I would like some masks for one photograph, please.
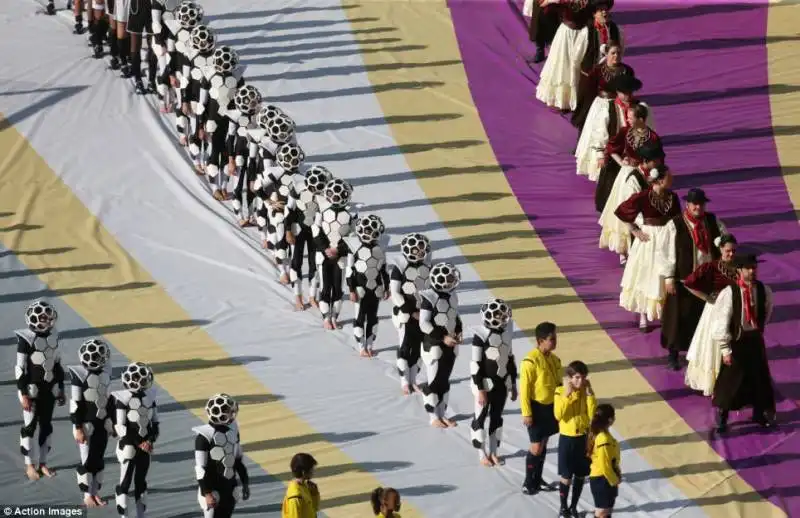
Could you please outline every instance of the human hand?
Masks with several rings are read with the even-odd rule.
[[[338,256],[338,252],[336,248],[331,247],[325,250],[325,254],[328,258],[332,259],[336,259]]]
[[[637,229],[632,232],[633,235],[639,240],[643,242],[647,242],[650,240],[650,236],[642,231]]]
[[[420,313],[418,312],[414,312],[412,315],[413,318],[417,320],[419,320],[420,316]]]
[[[391,294],[390,293],[387,289],[384,293],[383,298],[384,301],[389,299]]]
[[[250,489],[248,485],[246,485],[242,487],[242,499],[245,501],[249,500],[250,496]]]
[[[182,102],[181,110],[184,115],[188,117],[192,115],[192,113],[190,105],[188,102],[184,102],[183,104]]]
[[[178,79],[174,76],[170,76],[169,79],[170,86],[174,89],[178,89],[179,87],[179,83]]]
[[[485,390],[481,390],[478,392],[477,399],[478,405],[482,407],[485,407],[487,403],[487,394]]]
[[[216,504],[216,501],[212,493],[209,493],[205,495],[205,501],[207,509],[211,509],[215,508]]]
[[[285,237],[288,244],[290,245],[294,245],[295,243],[295,237],[293,233],[289,231],[286,231]]]
[[[665,282],[665,289],[667,294],[670,295],[675,295],[676,293],[676,289],[675,284],[673,279],[667,279]]]
[[[732,355],[730,354],[726,354],[728,355],[724,355],[722,359],[722,363],[727,366],[731,366],[733,362],[732,361]]]
[[[597,163],[599,169],[601,169],[607,164],[607,160],[603,157],[604,158],[600,158]]]
[[[139,448],[143,451],[148,452],[146,453],[151,453],[153,448],[152,443],[149,441],[143,441],[143,442],[139,444]]]
[[[81,444],[85,444],[86,442],[86,437],[83,429],[81,428],[76,428],[74,431],[74,437],[77,443]]]
[[[357,293],[353,292],[351,292],[349,296],[350,301],[354,303],[357,303],[359,300]]]
[[[518,392],[516,386],[512,386],[512,387],[510,390],[510,398],[512,402],[516,401],[516,400],[518,396]]]
[[[533,417],[531,416],[523,416],[522,419],[523,425],[527,427],[533,426]]]
[[[443,341],[446,346],[451,347],[455,347],[457,344],[456,339],[449,335],[444,337]]]
[[[32,407],[32,402],[30,397],[28,396],[22,396],[21,400],[21,404],[24,411],[31,411]]]
[[[66,398],[64,392],[62,391],[61,390],[56,398],[56,401],[58,406],[64,406],[66,402]]]

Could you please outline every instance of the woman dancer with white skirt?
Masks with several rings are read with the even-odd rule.
[[[586,26],[591,17],[592,9],[589,0],[542,0],[539,5],[558,7],[561,21],[555,36],[545,63],[542,69],[536,91],[536,98],[548,106],[564,111],[573,111],[577,105],[581,63],[588,46],[588,33]]]
[[[663,257],[667,256],[669,242],[665,225],[673,218],[681,213],[680,201],[677,195],[667,187],[669,179],[665,166],[652,169],[649,179],[650,183],[649,188],[635,194],[619,206],[615,212],[616,216],[630,226],[630,231],[636,239],[631,247],[629,256],[621,282],[620,306],[631,312],[639,315],[639,329],[643,332],[648,332],[648,322],[660,318],[665,296],[665,277]]]
[[[706,302],[699,322],[687,353],[688,366],[685,375],[685,382],[688,387],[701,392],[706,396],[712,396],[716,379],[720,370],[722,357],[719,346],[712,338],[712,328],[714,317],[716,296],[727,286],[735,286],[737,279],[737,272],[733,265],[733,259],[738,243],[733,235],[722,235],[716,239],[714,244],[720,251],[720,259],[702,264],[688,277],[682,282],[689,292]]]

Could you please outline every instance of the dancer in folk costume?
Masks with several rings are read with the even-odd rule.
[[[665,278],[667,274],[663,259],[666,255],[669,244],[667,224],[681,212],[679,197],[667,187],[669,180],[667,169],[663,167],[658,167],[651,170],[649,179],[650,187],[633,195],[619,206],[615,213],[619,219],[630,226],[631,232],[636,239],[632,245],[621,282],[620,306],[629,311],[639,315],[639,329],[645,333],[648,329],[648,322],[660,318],[665,298]]]
[[[705,210],[706,204],[710,201],[702,189],[690,189],[684,199],[686,207],[683,213],[673,219],[667,226],[668,239],[667,256],[663,258],[666,273],[665,286],[667,294],[661,318],[661,346],[668,351],[668,367],[673,370],[680,370],[679,353],[687,351],[702,314],[704,301],[689,292],[681,281],[689,276],[702,264],[718,260],[719,252],[714,243],[718,237],[727,233],[725,226],[714,214]]]
[[[83,502],[88,507],[106,506],[106,502],[98,495],[102,486],[105,463],[104,458],[109,435],[114,433],[113,426],[114,407],[109,388],[111,381],[110,347],[101,339],[90,339],[82,344],[78,354],[80,365],[68,367],[71,381],[70,417],[74,427],[73,434],[79,448],[80,462],[76,470],[78,485],[84,497]]]
[[[685,382],[688,387],[701,392],[706,396],[711,396],[721,365],[721,352],[711,333],[717,296],[726,287],[736,285],[737,272],[733,264],[737,243],[734,236],[727,234],[715,238],[714,245],[718,250],[718,259],[704,263],[682,281],[683,287],[704,304],[702,314],[691,341],[686,357],[688,363],[685,375]]]
[[[298,170],[305,158],[305,154],[297,144],[289,143],[282,145],[276,150],[274,163],[265,161],[263,173],[256,178],[255,187],[262,201],[262,207],[257,216],[259,230],[268,240],[272,254],[279,271],[279,283],[284,284],[290,283],[290,252],[295,240],[291,227],[291,216],[295,213],[297,196],[296,186]]]
[[[600,249],[607,249],[619,255],[620,264],[625,264],[631,244],[631,236],[629,226],[614,215],[616,208],[634,194],[647,189],[651,177],[655,168],[662,170],[662,174],[669,174],[669,168],[663,163],[664,153],[659,143],[649,143],[639,148],[638,152],[639,164],[635,166],[623,166],[612,189],[605,207],[598,221],[601,228],[599,243]]]
[[[390,269],[390,281],[389,285],[393,307],[393,322],[398,331],[397,367],[403,393],[407,395],[417,388],[416,382],[419,366],[423,336],[419,323],[421,298],[420,293],[426,289],[431,267],[430,261],[431,247],[429,239],[424,234],[412,233],[403,237],[400,244],[401,257],[396,258]]]
[[[201,71],[205,74],[202,81],[201,102],[197,107],[202,110],[201,118],[203,122],[207,142],[209,146],[208,159],[205,170],[209,183],[212,187],[212,196],[219,201],[227,200],[227,185],[229,177],[237,172],[228,168],[231,151],[228,146],[228,138],[230,119],[227,115],[229,109],[235,109],[241,104],[246,110],[253,109],[260,101],[260,94],[254,89],[255,95],[239,95],[244,85],[243,70],[239,65],[239,57],[235,50],[227,46],[222,46],[215,49],[210,61]]]
[[[343,293],[342,283],[346,258],[349,250],[345,239],[351,232],[356,218],[348,209],[353,190],[350,184],[340,178],[333,178],[324,187],[324,200],[321,204],[312,227],[312,235],[315,242],[317,267],[321,278],[319,308],[322,315],[324,328],[328,330],[339,329],[338,317],[341,309]]]
[[[517,369],[512,348],[512,336],[513,328],[511,308],[504,300],[492,298],[480,307],[482,325],[476,329],[473,337],[470,367],[472,392],[475,397],[474,416],[471,426],[471,438],[473,446],[479,450],[479,459],[482,465],[488,466],[502,465],[503,461],[498,454],[499,445],[502,439],[503,413],[509,394],[512,402],[517,400]],[[488,435],[484,429],[488,418]]]
[[[88,29],[90,34],[89,42],[93,50],[93,57],[100,60],[104,55],[104,51],[103,42],[109,39],[110,23],[109,16],[106,11],[106,0],[86,0],[91,2],[89,12],[89,25]],[[116,43],[109,41],[109,47],[112,54],[112,59],[114,59],[116,52]]]
[[[303,260],[307,258],[307,276],[309,283],[309,302],[314,307],[318,306],[319,277],[317,273],[316,256],[316,248],[311,229],[319,209],[325,185],[333,178],[332,173],[326,168],[320,165],[311,165],[306,170],[303,181],[298,183],[295,188],[297,194],[295,213],[292,218],[291,229],[294,238],[294,242],[291,252],[291,279],[296,297],[295,304],[297,310],[305,310],[306,306],[303,297]]]
[[[591,105],[579,137],[575,153],[577,174],[588,177],[592,181],[604,185],[597,188],[604,203],[619,171],[620,166],[616,162],[604,163],[605,150],[610,138],[616,136],[622,128],[628,126],[631,107],[640,102],[634,98],[634,92],[641,88],[642,84],[633,74],[633,70],[619,62],[619,52],[612,43],[609,48],[606,61],[597,66],[590,74],[589,80],[594,81],[596,77],[598,93]],[[602,207],[597,211],[602,212]]]
[[[27,328],[15,331],[17,339],[17,349],[15,369],[16,386],[23,413],[23,425],[20,431],[20,448],[26,467],[26,476],[31,480],[38,480],[41,476],[52,477],[56,474],[54,469],[47,467],[47,459],[51,446],[53,428],[52,420],[55,405],[65,405],[64,387],[64,373],[60,357],[58,332],[55,328],[58,316],[54,307],[44,300],[37,300],[28,306],[25,313]],[[38,440],[34,439],[38,427]]]
[[[613,60],[615,65],[620,65],[624,49],[623,33],[620,27],[611,20],[610,11],[613,6],[613,0],[592,2],[593,20],[586,25],[587,37],[587,48],[580,65],[580,71],[577,104],[571,119],[572,125],[581,131],[593,101],[598,91],[598,78],[592,76],[599,65],[607,64],[611,65],[609,54],[613,47],[616,51],[616,56]],[[607,76],[603,79],[607,81],[612,78]],[[611,68],[611,72],[617,72],[616,68]]]
[[[189,124],[188,149],[197,175],[201,176],[205,175],[206,139],[204,124],[205,105],[207,101],[208,91],[204,86],[206,80],[205,70],[213,67],[212,59],[217,38],[211,28],[205,25],[199,25],[192,29],[187,58],[191,68],[189,72],[189,80],[182,99],[184,106],[188,105],[189,113]]]
[[[451,263],[438,263],[431,268],[430,277],[430,289],[421,292],[420,317],[419,323],[423,336],[421,357],[426,368],[427,382],[419,386],[422,392],[425,409],[429,413],[431,426],[440,428],[455,427],[457,422],[444,416],[447,409],[451,384],[450,378],[458,353],[458,347],[462,341],[463,326],[458,310],[458,298],[455,291],[460,283],[460,271]]]
[[[360,347],[360,357],[374,357],[373,345],[376,338],[379,305],[381,301],[389,298],[389,278],[386,266],[385,245],[381,242],[386,228],[381,219],[375,215],[369,215],[358,219],[355,228],[355,238],[350,238],[349,250],[346,269],[346,280],[350,293],[350,299],[354,304],[354,315],[353,330],[355,339]]]
[[[602,213],[619,176],[626,178],[628,174],[623,174],[623,168],[629,172],[631,168],[637,167],[642,161],[638,153],[639,149],[649,143],[660,143],[660,139],[656,132],[648,125],[650,111],[648,107],[642,103],[637,103],[628,108],[627,117],[628,123],[619,130],[606,144],[604,154],[599,163],[600,173],[595,191],[595,205],[598,212]]]
[[[122,517],[127,517],[127,494],[133,484],[137,518],[146,518],[147,475],[149,471],[154,444],[159,437],[159,423],[155,393],[152,387],[154,376],[149,366],[136,362],[128,365],[121,377],[123,390],[112,393],[115,403],[115,422],[114,427],[118,440],[116,454],[120,467],[120,483],[115,487],[117,512]]]
[[[529,28],[529,38],[536,46],[536,52],[532,60],[534,64],[542,62],[546,59],[545,53],[547,48],[551,45],[560,24],[560,19],[558,10],[555,6],[549,5],[543,5],[537,0],[525,0],[523,11],[524,15],[530,17]]]
[[[724,433],[727,429],[729,412],[739,410],[748,406],[752,407],[752,421],[767,429],[775,425],[775,397],[764,338],[764,330],[772,315],[773,305],[772,290],[757,279],[757,256],[750,254],[744,254],[734,258],[734,265],[737,271],[737,284],[722,289],[715,303],[716,308],[713,315],[712,338],[719,345],[722,357],[722,365],[714,388],[713,403],[717,410],[717,432]]]
[[[578,86],[580,75],[580,65],[588,47],[588,33],[585,29],[591,18],[592,8],[590,0],[544,0],[542,5],[556,7],[559,12],[561,23],[554,38],[551,48],[541,72],[536,91],[536,98],[549,106],[564,111],[573,111],[577,105]]]
[[[228,394],[216,394],[209,399],[205,408],[208,419],[207,424],[192,429],[196,435],[194,451],[195,463],[195,472],[198,485],[198,500],[205,518],[231,518],[238,500],[248,500],[250,495],[248,470],[244,464],[239,431],[236,419],[238,412],[238,403]]]
[[[153,51],[152,36],[152,20],[153,0],[129,0],[129,17],[126,29],[130,43],[130,73],[134,80],[136,94],[142,95],[149,93],[142,80],[142,67],[141,58],[143,38],[147,33],[150,42],[147,48],[149,84],[152,88],[150,92],[155,93],[156,56]]]
[[[171,87],[174,80],[172,72],[172,59],[176,51],[176,38],[169,28],[169,24],[176,28],[180,26],[175,19],[175,11],[179,4],[178,0],[152,0],[152,45],[157,67],[155,88],[159,102],[160,113],[167,113],[172,105]]]
[[[176,111],[176,129],[179,136],[179,141],[182,146],[187,146],[189,142],[190,129],[190,117],[193,117],[190,103],[189,86],[191,78],[192,64],[189,55],[196,53],[192,48],[192,31],[202,23],[204,15],[203,7],[191,1],[185,1],[175,10],[175,19],[168,19],[164,21],[175,42],[175,50],[171,55],[169,62],[170,70],[175,77]]]

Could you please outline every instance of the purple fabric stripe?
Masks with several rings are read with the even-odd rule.
[[[678,413],[760,493],[792,515],[800,516],[800,441],[796,400],[800,399],[800,385],[797,381],[800,327],[796,317],[800,305],[800,228],[782,179],[773,137],[769,103],[765,40],[767,8],[765,3],[712,5],[668,4],[649,5],[618,0],[614,16],[624,29],[629,48],[627,60],[644,82],[643,99],[653,107],[658,132],[664,137],[669,163],[678,176],[674,185],[683,194],[689,186],[704,187],[712,201],[711,206],[741,242],[763,253],[761,278],[775,289],[776,308],[768,333],[772,370],[782,397],[779,407],[781,430],[766,435],[744,423],[750,412],[735,418],[731,435],[723,441],[710,438],[714,415],[708,400],[684,388],[683,374],[666,371],[657,331],[643,337],[635,327],[635,317],[597,295],[617,291],[621,272],[615,256],[597,249],[598,227],[592,201],[593,184],[576,175],[570,151],[577,137],[569,122],[534,100],[539,67],[534,72],[524,61],[532,52],[519,7],[501,0],[477,2],[450,0],[450,7],[473,97],[499,163],[504,164],[509,183],[551,254],[586,304],[623,352]],[[714,466],[687,466],[687,471],[714,470]],[[610,364],[593,367],[613,371],[621,366]],[[784,94],[792,89],[784,85],[777,91]]]

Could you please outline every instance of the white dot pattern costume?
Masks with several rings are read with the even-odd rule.
[[[233,513],[236,504],[241,498],[240,479],[242,485],[247,486],[249,482],[249,476],[242,460],[243,456],[238,427],[235,422],[229,425],[221,424],[206,424],[192,429],[196,433],[195,446],[195,472],[198,485],[198,501],[204,513],[204,518],[229,518]],[[207,508],[204,495],[212,493],[217,505],[211,509]]]
[[[392,316],[393,322],[398,331],[399,338],[397,354],[397,366],[403,387],[408,388],[415,385],[419,366],[422,340],[423,336],[419,326],[419,320],[413,316],[420,311],[421,293],[426,287],[428,280],[431,266],[429,260],[417,262],[410,262],[404,257],[398,257],[391,267],[389,287],[393,306]]]
[[[380,302],[388,292],[389,279],[386,267],[385,251],[380,242],[380,232],[375,232],[378,238],[374,241],[364,241],[359,232],[358,238],[352,237],[347,258],[346,275],[346,282],[351,293],[355,293],[358,298],[354,309],[355,317],[353,325],[354,337],[362,350],[371,350],[375,340],[378,321],[378,311]],[[379,220],[375,219],[380,226],[382,231],[383,224]],[[369,218],[363,218],[359,223],[363,221],[369,221]]]
[[[320,210],[316,215],[312,232],[316,248],[316,263],[321,276],[319,307],[324,319],[336,319],[340,313],[342,302],[343,290],[342,286],[345,263],[349,250],[345,238],[351,233],[354,218],[345,207],[332,205],[329,201],[325,200],[320,205]],[[330,258],[325,255],[325,250],[330,248],[337,249],[337,258]]]

